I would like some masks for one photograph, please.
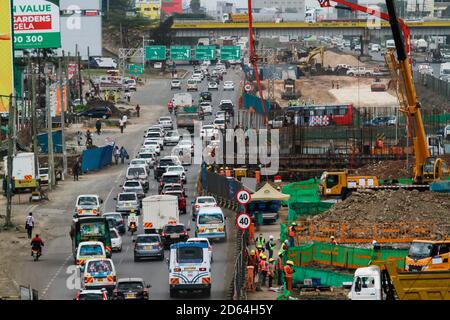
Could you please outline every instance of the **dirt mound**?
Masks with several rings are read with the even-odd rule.
[[[409,165],[407,166],[406,160],[388,160],[384,161],[380,161],[373,163],[368,164],[362,167],[355,170],[354,174],[359,175],[372,175],[376,176],[380,179],[406,178],[411,176],[412,165],[415,164],[413,160],[409,160]]]
[[[324,213],[313,217],[312,220],[327,221],[352,222],[354,224],[380,223],[384,224],[388,223],[409,222],[427,222],[436,224],[436,236],[442,237],[450,233],[450,195],[426,191],[420,192],[416,190],[410,191],[401,189],[399,190],[391,190],[379,191],[367,190],[352,193],[347,199],[334,205],[334,206]]]
[[[334,68],[335,67],[339,64],[346,64],[352,66],[366,66],[366,64],[360,61],[354,56],[352,55],[340,54],[327,50],[329,51],[325,51],[324,56],[324,66],[328,66],[329,65]]]

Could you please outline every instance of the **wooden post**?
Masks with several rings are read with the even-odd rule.
[[[32,68],[31,83],[31,109],[32,129],[33,149],[35,161],[35,167],[38,173],[39,168],[38,153],[37,132],[37,124],[38,124],[36,112],[36,76],[34,72],[34,68]],[[37,183],[37,190],[39,191],[40,187],[40,183]]]
[[[48,188],[50,192],[55,184],[54,161],[53,143],[52,128],[52,117],[51,113],[50,92],[50,86],[51,80],[49,76],[46,80],[46,98],[47,120],[47,124],[48,146],[48,159],[49,179]]]
[[[9,112],[8,135],[8,145],[7,168],[7,175],[6,179],[7,187],[6,185],[7,202],[5,226],[7,228],[12,227],[12,182],[13,164],[14,150],[13,146],[15,141],[14,137],[15,115],[15,110],[14,105],[12,101],[13,97],[11,94],[9,97]]]

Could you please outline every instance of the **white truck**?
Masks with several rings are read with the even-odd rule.
[[[173,98],[172,100],[175,111],[177,111],[177,109],[182,109],[185,107],[191,107],[193,103],[193,99],[191,94],[189,93],[176,93]]]
[[[450,62],[448,62],[440,64],[440,77],[445,76],[450,76]]]
[[[119,90],[119,91],[128,89],[129,85],[126,83],[126,79],[121,76],[117,76],[107,75],[105,76],[101,76],[95,79],[94,78],[94,83],[97,85],[100,91],[113,90]]]
[[[415,42],[415,47],[416,51],[421,52],[425,52],[427,50],[428,46],[428,44],[426,40],[424,39],[418,39],[416,43]]]
[[[38,174],[37,169],[35,166],[35,160],[34,153],[25,152],[16,154],[13,158],[12,165],[12,178],[14,181],[14,187],[17,191],[17,189],[35,189],[38,185]],[[7,158],[5,155],[4,160],[4,164],[5,176],[8,172],[7,163]]]
[[[179,218],[178,197],[170,195],[153,195],[143,199],[142,203],[143,221],[144,233],[160,233],[165,224],[172,223],[179,223]]]
[[[395,46],[395,41],[392,39],[390,39],[386,41],[386,49],[393,49],[397,48]]]
[[[364,76],[368,77],[372,75],[373,74],[373,70],[365,68],[366,67],[357,67],[353,68],[350,68],[347,72],[346,74],[349,76]]]

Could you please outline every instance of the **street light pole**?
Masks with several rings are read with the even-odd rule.
[[[13,97],[11,94],[9,97],[9,112],[8,135],[8,145],[7,168],[6,187],[7,203],[6,214],[5,227],[8,228],[12,226],[12,221],[11,217],[12,213],[12,187],[13,159],[14,155],[13,146],[15,141],[14,137],[15,115],[15,110],[13,101]]]
[[[58,75],[59,81],[59,90],[60,94],[59,97],[60,102],[61,122],[61,137],[62,141],[63,163],[63,173],[61,178],[64,182],[65,176],[67,173],[67,155],[65,145],[65,111],[66,107],[64,103],[63,88],[63,82],[62,62],[62,58],[59,58],[59,64],[58,69],[59,77]]]

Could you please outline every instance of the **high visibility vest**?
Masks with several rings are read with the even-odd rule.
[[[278,251],[280,253],[284,254],[285,250],[284,247],[284,243],[283,243]]]
[[[295,230],[294,226],[290,226],[292,227],[289,227],[289,237],[294,237],[295,235]]]
[[[283,271],[283,264],[282,259],[280,256],[277,260],[277,270],[281,271],[282,269]]]
[[[268,241],[266,244],[266,248],[271,251],[273,251],[275,247],[276,244],[274,242]]]
[[[273,275],[274,273],[274,267],[275,267],[273,263],[269,263],[267,267],[268,273],[269,275]]]
[[[263,271],[267,271],[267,262],[265,260],[261,260],[260,263],[260,270]]]
[[[284,265],[284,273],[286,278],[292,278],[293,270],[291,266],[290,265],[286,265],[285,267]]]
[[[265,243],[265,239],[261,237],[258,237],[256,240],[256,247],[259,248],[263,248]]]

